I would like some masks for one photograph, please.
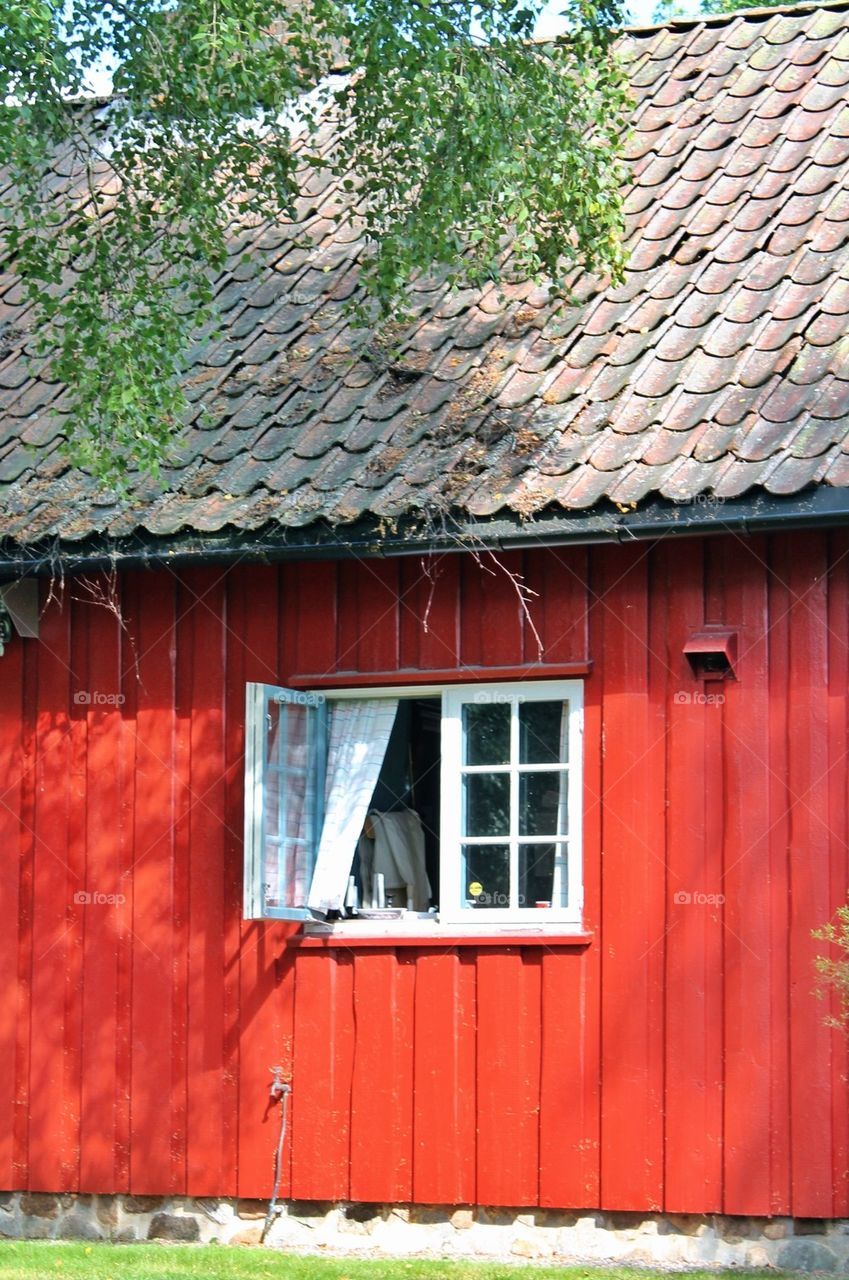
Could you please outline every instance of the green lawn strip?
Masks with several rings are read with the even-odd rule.
[[[434,1260],[317,1258],[267,1250],[223,1246],[125,1245],[37,1242],[0,1242],[0,1276],[13,1280],[77,1280],[179,1280],[183,1277],[204,1277],[210,1280],[372,1280],[526,1280],[531,1276],[536,1280],[669,1280],[671,1275],[687,1276],[687,1280],[713,1280],[733,1273],[701,1270],[678,1272],[618,1267],[507,1265],[490,1262],[453,1262]],[[781,1280],[781,1273],[746,1271],[747,1280]]]

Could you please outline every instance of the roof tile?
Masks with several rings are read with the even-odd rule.
[[[778,494],[793,493],[805,488],[814,478],[820,467],[821,461],[820,457],[808,458],[798,458],[788,453],[763,481],[769,492]]]
[[[715,399],[714,394],[679,389],[670,400],[664,414],[658,419],[665,428],[678,432],[685,431],[709,421]]]
[[[737,364],[737,358],[733,356],[726,358],[709,356],[704,351],[696,351],[685,366],[682,377],[683,386],[690,392],[714,392],[727,385]]]
[[[688,356],[702,343],[707,326],[701,328],[681,326],[674,323],[665,329],[662,335],[655,345],[655,352],[658,357],[664,360],[675,361],[682,361]]]
[[[822,379],[832,366],[838,344],[817,346],[807,342],[798,353],[789,370],[788,377],[790,381],[801,384],[817,383]]]
[[[811,417],[802,424],[790,443],[790,452],[796,457],[820,457],[833,444],[842,440],[844,433],[841,425],[833,419],[824,419]]]
[[[676,361],[669,362],[654,358],[641,372],[635,383],[635,388],[641,396],[651,397],[662,396],[676,384],[679,378],[680,370]]]
[[[844,487],[849,485],[849,453],[840,451],[836,453],[829,461],[827,469],[824,474],[827,482],[835,486]]]
[[[761,417],[769,423],[782,424],[796,421],[811,407],[811,403],[818,395],[818,388],[812,388],[808,385],[796,384],[784,379],[780,384],[764,402],[760,410]]]
[[[827,284],[822,280],[809,284],[797,283],[788,279],[776,292],[771,304],[771,311],[776,320],[780,321],[797,317],[808,311],[818,303]]]
[[[663,428],[652,434],[644,445],[640,460],[647,465],[665,465],[680,457],[688,455],[692,451],[705,427],[700,425],[685,432],[670,431]]]
[[[618,397],[634,376],[634,365],[624,364],[619,365],[609,364],[601,369],[595,378],[588,382],[586,388],[586,395],[593,402],[606,402]]]
[[[794,338],[785,347],[772,351],[751,351],[737,370],[737,379],[742,386],[747,387],[762,386],[774,373],[782,372],[792,361],[801,343],[800,338]]]
[[[820,252],[807,248],[799,259],[790,265],[789,274],[791,279],[796,283],[809,284],[819,282],[836,273],[844,263],[846,257],[839,249],[832,252]]]
[[[711,327],[710,332],[706,335],[702,345],[707,354],[716,357],[730,357],[735,355],[751,342],[751,331],[749,326],[743,323],[732,320],[721,319],[717,324]]]
[[[804,336],[806,341],[816,346],[831,346],[846,334],[846,318],[841,314],[827,314],[821,313],[806,327]]]
[[[716,497],[724,500],[736,497],[745,492],[753,486],[763,484],[770,472],[775,469],[775,460],[771,458],[759,461],[748,461],[734,456],[713,464],[713,490]]]
[[[819,417],[824,418],[846,420],[849,416],[849,382],[829,375],[820,385],[816,387],[812,403],[812,411]]]

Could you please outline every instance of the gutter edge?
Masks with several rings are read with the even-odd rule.
[[[225,529],[221,534],[184,533],[164,538],[146,532],[119,539],[99,537],[75,543],[53,539],[26,545],[0,541],[0,582],[27,576],[54,576],[92,572],[165,568],[320,559],[377,558],[548,547],[655,540],[670,537],[740,534],[747,536],[764,532],[849,526],[849,490],[822,486],[788,498],[761,492],[751,498],[725,500],[704,496],[680,504],[659,499],[630,511],[592,508],[581,513],[550,509],[526,521],[512,514],[472,520],[448,519],[438,528],[408,516],[389,532],[376,522],[358,522],[349,526],[309,525],[300,530],[270,525],[251,533]]]

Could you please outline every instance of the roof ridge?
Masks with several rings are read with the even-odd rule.
[[[849,0],[802,0],[798,3],[770,5],[753,8],[744,7],[725,13],[704,13],[670,18],[663,22],[645,24],[624,25],[619,29],[624,34],[636,34],[667,29],[686,29],[701,25],[712,26],[727,24],[739,18],[748,20],[777,15],[789,15],[820,10],[849,10]]]

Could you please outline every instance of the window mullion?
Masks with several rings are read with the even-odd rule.
[[[518,882],[519,860],[518,835],[519,825],[519,775],[518,771],[519,751],[519,731],[518,698],[512,697],[511,702],[510,745],[510,784],[509,807],[510,814],[509,831],[509,894],[510,910],[516,910],[519,905],[519,893]]]
[[[286,837],[288,825],[287,819],[288,789],[283,783],[285,776],[282,768],[283,760],[289,758],[288,750],[284,758],[282,754],[287,747],[287,738],[289,729],[288,718],[288,706],[284,703],[278,703],[278,729],[276,747],[277,764],[278,768],[277,807],[277,876],[278,894],[282,894],[288,884],[285,859],[287,850]]]

